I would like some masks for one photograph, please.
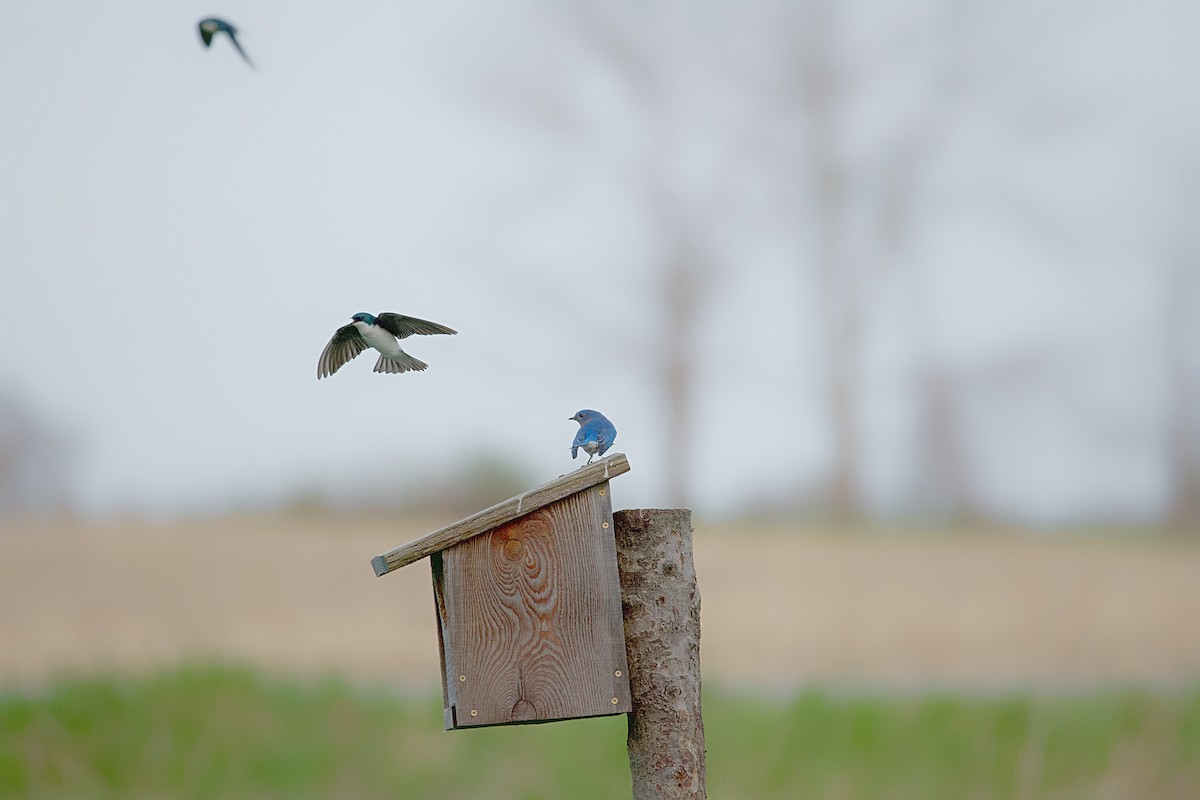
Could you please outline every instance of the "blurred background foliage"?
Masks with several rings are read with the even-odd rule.
[[[266,679],[249,670],[194,666],[137,680],[116,677],[66,680],[39,696],[0,698],[0,797],[288,797],[618,798],[630,796],[622,717],[442,733],[440,700],[351,687],[335,679],[305,684]],[[844,697],[811,690],[789,700],[773,700],[715,688],[704,695],[709,796],[728,798],[873,797],[902,799],[1132,797],[1187,800],[1200,782],[1200,693],[1091,692],[1057,697],[1016,694],[976,697],[940,693],[917,697],[874,695]]]

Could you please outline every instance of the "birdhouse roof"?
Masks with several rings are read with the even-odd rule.
[[[625,454],[615,453],[593,463],[561,476],[538,487],[483,510],[407,544],[374,557],[371,563],[377,577],[381,576],[483,533],[629,471],[630,467]]]

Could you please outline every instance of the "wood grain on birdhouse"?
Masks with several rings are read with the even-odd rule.
[[[445,666],[447,728],[549,720],[629,712],[631,708],[611,508],[606,482],[556,502],[446,550],[433,565],[440,640]]]
[[[372,559],[373,570],[380,576],[425,557],[430,556],[441,661],[446,729],[629,713],[631,705],[609,479],[630,470],[624,454],[614,454]]]

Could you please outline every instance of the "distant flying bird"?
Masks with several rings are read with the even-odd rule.
[[[397,340],[411,335],[456,334],[455,330],[433,322],[394,313],[382,313],[377,316],[364,312],[353,314],[351,323],[338,329],[324,349],[318,361],[318,379],[332,375],[346,363],[368,348],[373,348],[381,353],[373,371],[379,373],[403,373],[411,370],[424,371],[428,365],[406,353],[401,349]]]
[[[214,36],[220,32],[226,33],[233,45],[249,66],[254,69],[254,65],[247,55],[236,38],[237,29],[224,20],[217,18],[205,18],[198,23],[199,32],[205,48],[210,47]]]
[[[571,448],[572,459],[576,458],[580,447],[589,454],[588,465],[596,455],[603,456],[614,442],[617,432],[612,423],[600,412],[584,408],[568,419],[579,422],[580,427],[573,441]]]

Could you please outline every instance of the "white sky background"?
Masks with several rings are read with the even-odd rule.
[[[667,454],[648,352],[660,331],[651,297],[654,240],[633,185],[645,127],[609,70],[545,4],[237,2],[218,7],[146,3],[0,4],[0,293],[0,382],[82,442],[78,487],[85,510],[169,513],[283,498],[302,488],[402,485],[486,451],[507,455],[541,481],[567,471],[575,410],[594,406],[613,418],[635,471],[621,481],[618,506],[658,506]],[[981,391],[969,409],[972,449],[993,509],[1036,519],[1152,514],[1163,503],[1161,331],[1155,323],[1165,294],[1160,267],[1186,214],[1179,175],[1195,165],[1200,132],[1193,37],[1200,11],[1187,4],[1024,3],[1025,11],[971,10],[959,55],[987,92],[958,112],[917,196],[910,246],[873,291],[864,419],[868,495],[880,509],[903,506],[915,440],[904,383],[916,358],[933,358],[963,371],[1044,350],[1063,353],[1074,379],[1009,398]],[[644,26],[669,55],[673,157],[668,170],[688,197],[729,190],[733,198],[711,245],[727,256],[714,281],[702,340],[695,507],[722,512],[781,497],[820,478],[829,447],[814,338],[802,191],[775,185],[788,164],[723,150],[744,127],[786,140],[798,126],[795,109],[768,110],[736,82],[759,74],[768,87],[789,55],[764,6],[667,5]],[[941,4],[915,1],[900,14],[891,4],[861,3],[841,18],[840,44],[852,53],[900,52],[905,68],[882,67],[852,112],[842,143],[858,173],[871,177],[878,139],[929,98],[918,67]],[[376,376],[367,353],[318,384],[315,360],[334,329],[356,311],[408,313],[456,327],[459,337],[410,337],[404,348],[432,366],[422,375]],[[250,71],[222,36],[206,52],[194,24],[211,13],[232,21],[258,70]]]

